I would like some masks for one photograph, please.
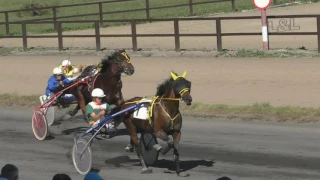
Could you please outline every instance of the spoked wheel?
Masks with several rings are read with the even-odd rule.
[[[153,146],[158,143],[156,138],[153,134],[149,133],[141,133],[140,141],[139,144],[142,152],[142,156],[146,165],[149,166],[153,165],[158,159],[159,153],[159,152],[154,149]]]
[[[48,128],[47,123],[45,117],[41,112],[37,111],[35,111],[32,118],[32,127],[35,137],[39,140],[44,140],[46,137],[48,132]]]
[[[46,113],[46,118],[48,125],[49,126],[50,126],[54,123],[55,117],[55,112],[54,105],[53,107],[49,107]]]
[[[83,139],[79,139],[74,145],[73,147],[72,154],[73,163],[76,169],[79,174],[84,175],[90,172],[92,165],[92,155],[90,146],[89,144],[86,148],[87,142]],[[77,144],[77,148],[76,146]]]

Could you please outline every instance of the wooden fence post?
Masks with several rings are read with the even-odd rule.
[[[9,36],[10,35],[9,28],[9,21],[8,12],[5,12],[5,21],[6,25],[5,23],[6,29],[6,36]]]
[[[62,51],[63,49],[63,43],[62,30],[62,26],[61,22],[57,22],[57,26],[58,40],[59,51]]]
[[[234,13],[236,8],[235,5],[235,0],[231,0],[232,6],[232,10]]]
[[[221,20],[222,19],[218,18],[216,20],[216,31],[217,47],[217,51],[222,51],[222,43],[221,28]]]
[[[24,51],[27,51],[28,50],[27,41],[27,36],[26,23],[24,22],[21,23],[22,27],[22,32],[23,46]]]
[[[175,43],[175,50],[176,52],[180,52],[181,48],[180,50],[180,42],[179,27],[179,22],[176,18],[174,21],[174,27]]]
[[[320,54],[320,16],[317,16],[317,32],[318,46],[318,51]]]
[[[150,10],[149,7],[150,9],[149,1],[150,0],[146,0],[146,18],[149,19],[150,19]]]
[[[95,21],[95,25],[94,23],[95,27],[95,31],[96,45],[96,51],[101,51],[101,47],[100,34],[100,28],[99,21]]]
[[[190,16],[193,16],[194,15],[193,10],[193,0],[189,0],[189,4]]]
[[[99,4],[99,13],[100,25],[103,25],[103,7],[101,1]]]
[[[134,52],[137,51],[137,41],[136,26],[136,21],[132,20],[131,23],[131,28],[132,42],[132,47]]]
[[[53,16],[54,26],[54,30],[57,31],[57,23],[56,25],[57,19],[57,13],[56,15],[57,11],[56,13],[56,7],[53,7],[52,10]]]

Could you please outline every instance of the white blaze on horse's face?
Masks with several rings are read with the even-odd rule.
[[[191,86],[191,82],[187,80],[186,79],[187,72],[185,71],[182,76],[179,76],[172,72],[171,71],[171,76],[173,79],[174,80],[173,85],[173,89],[176,97],[180,97],[182,101],[184,101],[187,105],[191,105],[192,99],[191,94],[190,96]]]

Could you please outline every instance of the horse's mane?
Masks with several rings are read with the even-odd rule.
[[[104,73],[106,73],[104,72],[108,69],[109,65],[113,63],[115,59],[119,52],[120,53],[125,51],[123,50],[119,50],[121,51],[115,51],[110,55],[106,55],[102,58],[100,62],[101,66],[101,71],[99,72]],[[77,81],[78,80],[87,76],[91,72],[94,67],[95,69],[95,65],[91,65],[84,68],[84,69],[82,73],[77,77]]]
[[[165,94],[166,90],[166,89],[168,86],[173,80],[173,79],[170,75],[170,77],[160,84],[158,85],[157,89],[156,96],[161,96]],[[174,74],[178,76],[177,73],[173,72]]]
[[[107,69],[111,63],[113,63],[116,58],[119,54],[120,53],[124,52],[124,50],[118,50],[114,51],[111,55],[106,55],[102,58],[100,63],[101,65],[101,70],[100,72],[104,73]]]

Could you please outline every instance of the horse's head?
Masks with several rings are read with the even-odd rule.
[[[187,105],[191,105],[192,99],[191,94],[190,96],[191,90],[191,82],[186,79],[186,76],[187,72],[185,71],[182,76],[178,76],[178,75],[172,72],[171,71],[171,76],[173,80],[172,86],[176,97],[181,98]]]
[[[122,50],[117,50],[113,55],[115,63],[121,68],[121,72],[122,72],[130,76],[134,73],[134,67],[131,63],[131,61],[130,57],[123,48]]]

